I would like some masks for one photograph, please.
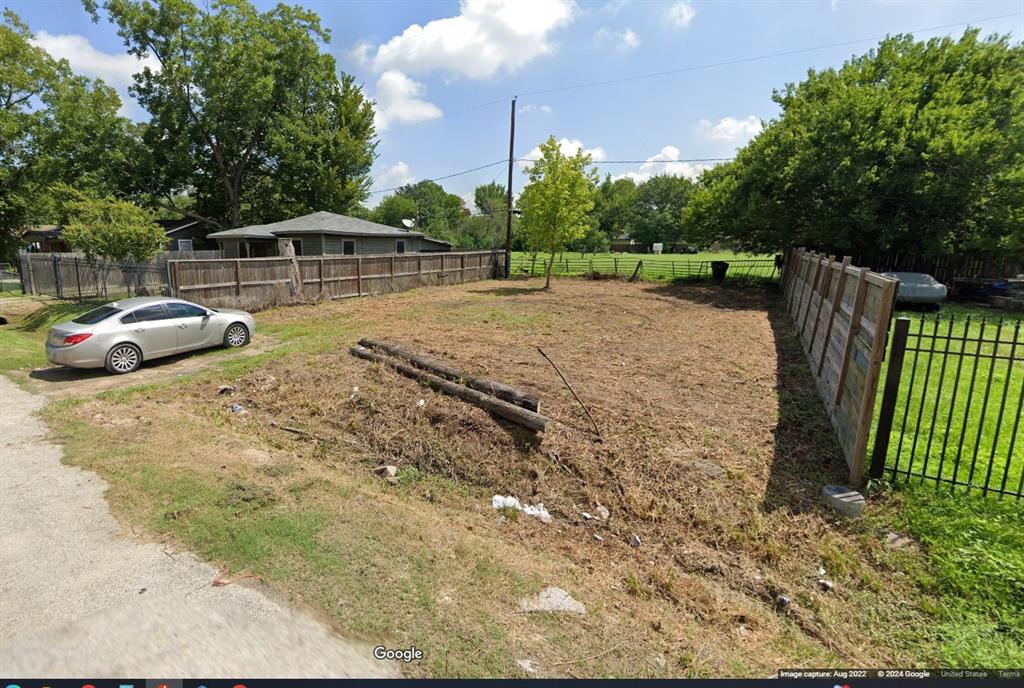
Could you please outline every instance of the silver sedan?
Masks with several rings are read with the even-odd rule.
[[[238,347],[247,345],[255,332],[254,316],[244,311],[229,309],[210,309],[180,299],[157,297],[137,297],[109,303],[89,311],[70,321],[56,324],[50,330],[46,345],[47,357],[52,363],[77,368],[106,368],[110,373],[121,374],[133,372],[146,360],[213,346]]]

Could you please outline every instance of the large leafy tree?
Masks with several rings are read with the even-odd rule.
[[[807,79],[773,94],[783,113],[739,153],[735,161],[706,172],[687,212],[687,223],[706,241],[725,239],[742,248],[768,252],[798,243],[866,257],[900,250],[928,256],[946,256],[970,250],[1024,249],[1024,47],[1004,37],[980,38],[977,30],[968,30],[960,39],[938,38],[921,43],[906,35],[886,39],[875,49],[837,69],[809,72]]]
[[[448,241],[454,241],[460,221],[468,213],[460,196],[446,192],[441,185],[429,180],[424,180],[411,184],[404,185],[396,191],[395,196],[413,201],[416,206],[416,228],[430,236]]]
[[[402,220],[413,219],[417,218],[417,204],[413,199],[399,195],[390,195],[381,200],[377,207],[370,211],[368,219],[378,223],[400,228],[405,226]]]
[[[206,219],[218,226],[238,226],[244,223],[268,222],[315,210],[346,212],[366,196],[375,148],[372,106],[349,75],[337,76],[334,57],[321,51],[320,44],[330,39],[315,13],[282,3],[262,13],[246,0],[216,0],[200,7],[189,0],[82,0],[95,19],[103,8],[132,54],[154,56],[160,67],[140,70],[131,91],[152,117],[145,138],[151,157],[147,163],[151,202],[172,208],[175,193],[187,190],[194,198],[193,208],[179,209],[186,215]]]
[[[21,243],[20,238],[28,224],[58,222],[62,219],[52,191],[56,184],[70,184],[79,189],[103,195],[116,192],[130,194],[134,177],[132,161],[138,154],[138,129],[118,113],[121,103],[115,91],[102,83],[74,75],[66,61],[55,60],[42,49],[32,44],[30,30],[13,12],[6,11],[0,27],[0,254],[9,261]]]
[[[598,229],[611,241],[630,233],[635,219],[635,200],[637,189],[637,185],[633,179],[627,177],[613,181],[608,174],[597,188],[595,196],[595,204],[593,212]]]
[[[531,250],[550,254],[546,269],[545,289],[550,289],[551,271],[556,253],[585,235],[592,224],[590,213],[594,205],[594,189],[598,178],[596,171],[590,168],[591,158],[580,150],[571,156],[564,154],[554,137],[550,136],[540,147],[541,156],[526,169],[530,180],[518,199],[528,245]]]
[[[658,242],[669,244],[679,241],[683,237],[684,227],[684,211],[692,196],[695,185],[692,181],[684,177],[665,175],[658,175],[649,179],[639,186],[633,196],[631,219],[631,236],[639,245],[648,246]]]

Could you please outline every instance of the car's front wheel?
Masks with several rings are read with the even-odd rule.
[[[139,348],[131,344],[119,344],[111,349],[108,353],[105,366],[110,373],[117,374],[124,374],[132,372],[138,369],[142,362],[142,354]]]
[[[242,347],[249,343],[249,333],[246,327],[239,323],[234,323],[227,328],[224,335],[224,346],[233,348]]]

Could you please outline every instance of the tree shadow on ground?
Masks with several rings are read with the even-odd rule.
[[[775,393],[778,401],[778,419],[773,431],[773,453],[761,504],[763,511],[785,509],[794,514],[824,509],[820,494],[822,485],[833,483],[845,484],[848,480],[848,468],[814,381],[808,358],[804,352],[777,285],[700,285],[675,283],[651,288],[651,293],[728,310],[763,311],[771,327],[776,357]]]

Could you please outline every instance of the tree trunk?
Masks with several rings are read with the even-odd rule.
[[[544,289],[549,291],[551,280],[551,276],[553,265],[555,258],[556,252],[552,251],[550,258],[546,267],[546,281]]]

